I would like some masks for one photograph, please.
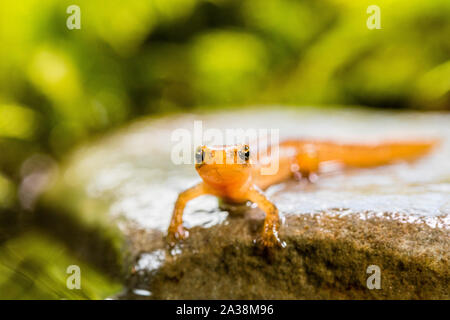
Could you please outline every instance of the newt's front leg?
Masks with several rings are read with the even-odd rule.
[[[255,203],[265,212],[266,216],[264,222],[262,237],[262,241],[264,246],[266,247],[283,246],[279,238],[280,220],[278,210],[274,204],[270,202],[264,194],[254,188],[251,188],[248,193],[248,197],[251,202]]]
[[[186,205],[189,201],[200,196],[208,193],[204,183],[200,183],[180,193],[175,204],[171,221],[170,225],[168,229],[168,241],[170,245],[174,245],[177,241],[182,240],[188,237],[188,232],[184,229],[183,224],[183,212]]]

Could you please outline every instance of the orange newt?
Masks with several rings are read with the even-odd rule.
[[[278,171],[271,175],[262,175],[260,170],[263,165],[261,161],[250,161],[250,150],[249,145],[218,146],[210,147],[204,146],[198,147],[195,156],[196,161],[195,168],[203,181],[179,194],[168,231],[168,242],[173,245],[176,241],[184,239],[188,236],[188,232],[184,229],[182,217],[185,206],[190,200],[206,194],[216,196],[230,203],[243,203],[250,201],[258,205],[265,213],[265,217],[261,239],[264,246],[269,247],[281,245],[279,237],[280,220],[277,207],[261,192],[266,188],[289,178],[295,174],[307,177],[318,172],[320,163],[327,161],[335,161],[347,167],[369,167],[382,165],[401,160],[413,160],[425,154],[435,145],[434,141],[387,142],[376,144],[341,144],[333,142],[297,140],[288,140],[279,144],[279,164]],[[267,155],[271,152],[269,148]]]

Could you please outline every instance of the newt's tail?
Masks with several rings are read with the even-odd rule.
[[[327,142],[314,142],[313,147],[316,151],[319,162],[328,161],[337,161],[347,166],[354,167],[367,167],[383,165],[400,160],[410,161],[420,157],[428,153],[438,142],[435,140],[425,140],[423,141],[397,141],[374,144],[342,144]]]

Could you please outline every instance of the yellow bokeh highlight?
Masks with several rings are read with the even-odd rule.
[[[0,104],[0,138],[3,137],[21,139],[27,140],[32,139],[37,129],[38,123],[37,115],[35,112],[28,108],[17,105],[11,104]]]
[[[192,52],[193,64],[195,69],[197,82],[195,83],[198,89],[207,96],[220,96],[224,101],[242,96],[249,91],[254,90],[258,83],[264,75],[268,67],[268,61],[263,43],[253,36],[249,34],[233,31],[225,31],[221,30],[200,36],[194,43]]]
[[[79,98],[81,94],[81,89],[79,77],[77,70],[69,57],[65,54],[54,49],[44,47],[36,50],[28,69],[28,73],[33,84],[52,101],[55,103],[55,107],[64,114],[71,115],[75,114],[77,110],[70,110],[70,103]]]

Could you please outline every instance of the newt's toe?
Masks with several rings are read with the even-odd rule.
[[[167,236],[167,241],[170,246],[174,246],[177,242],[187,239],[189,235],[189,231],[185,230],[183,226],[179,226],[176,228],[169,228]]]
[[[269,230],[265,230],[261,238],[261,242],[264,247],[269,248],[276,248],[274,247],[280,248],[284,248],[287,244],[283,241],[281,241],[276,230],[270,229]]]

